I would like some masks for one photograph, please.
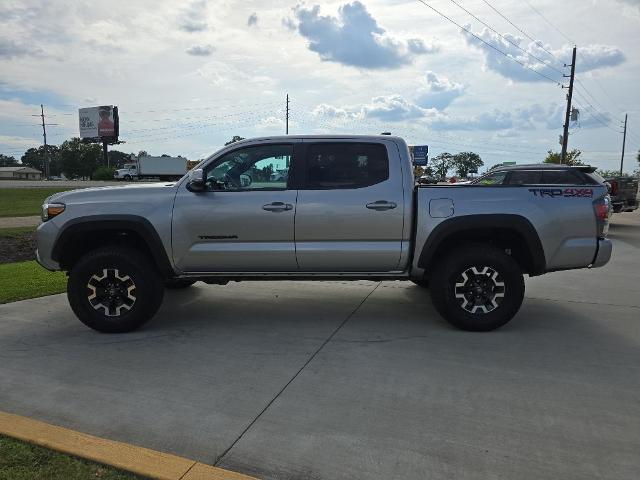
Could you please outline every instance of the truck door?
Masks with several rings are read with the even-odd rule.
[[[213,272],[236,271],[240,272],[297,271],[294,240],[294,224],[297,190],[289,187],[288,170],[293,158],[294,143],[287,143],[255,145],[237,148],[223,155],[204,167],[207,189],[203,192],[190,192],[183,183],[177,193],[174,205],[172,228],[173,259],[176,265],[182,272]]]
[[[298,194],[295,229],[297,258],[300,271],[360,272],[364,271],[387,272],[398,268],[401,252],[403,232],[404,200],[402,177],[399,153],[393,144],[330,140],[304,143],[305,156],[301,185]]]

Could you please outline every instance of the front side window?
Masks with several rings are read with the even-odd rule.
[[[276,190],[286,190],[293,151],[293,146],[289,144],[273,144],[241,148],[228,153],[214,162],[213,166],[206,171],[206,182],[207,190],[214,191]]]
[[[501,172],[497,172],[488,174],[478,179],[478,180],[473,183],[477,185],[489,186],[498,185],[502,185],[506,176],[507,172],[502,170]]]
[[[350,189],[361,188],[381,183],[389,178],[389,162],[386,148],[383,144],[360,143],[344,142],[346,143],[321,143],[309,145],[307,153],[306,176],[306,189]]]

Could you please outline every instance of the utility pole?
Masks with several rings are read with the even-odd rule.
[[[628,115],[626,113],[625,115],[624,128],[622,150],[620,168],[620,174],[622,177],[623,173],[623,167],[625,148],[626,137],[627,125],[627,119]]]
[[[563,77],[570,77],[569,90],[567,96],[567,102],[565,118],[564,129],[562,141],[561,160],[561,164],[565,163],[566,159],[567,148],[569,131],[569,125],[571,110],[571,106],[575,73],[576,55],[576,48],[574,45],[572,55],[571,70],[571,74],[568,76],[563,74]],[[565,63],[565,67],[567,66]]]
[[[287,93],[286,98],[286,135],[290,134],[289,133],[289,96]]]
[[[45,178],[49,178],[49,164],[47,142],[46,131],[45,118],[44,114],[43,105],[41,104],[41,116],[43,132],[44,146],[44,170]]]

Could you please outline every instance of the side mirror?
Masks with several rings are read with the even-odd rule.
[[[192,192],[201,192],[205,190],[206,186],[204,178],[204,174],[202,169],[196,169],[191,171],[189,176],[189,180],[187,184],[187,189]]]

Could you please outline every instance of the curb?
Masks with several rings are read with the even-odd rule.
[[[181,457],[121,442],[101,438],[25,417],[0,411],[0,434],[42,446],[47,448],[158,480],[256,480],[255,478]]]

